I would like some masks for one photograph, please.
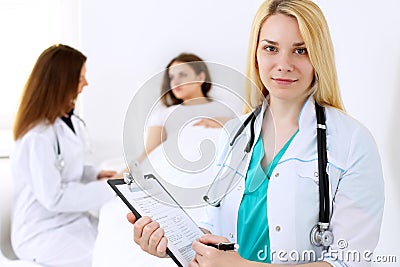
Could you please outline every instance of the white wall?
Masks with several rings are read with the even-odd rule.
[[[1,38],[0,47],[0,156],[7,156],[11,153],[13,140],[11,129],[13,125],[20,96],[24,85],[28,77],[37,58],[44,49],[55,43],[67,43],[75,47],[79,48],[79,35],[80,15],[77,11],[80,6],[80,0],[0,0],[0,34]]]
[[[88,124],[93,138],[105,145],[108,155],[114,157],[122,154],[122,130],[125,113],[130,102],[136,90],[148,79],[162,70],[171,58],[184,51],[196,53],[204,59],[228,65],[239,70],[244,71],[246,59],[249,26],[260,1],[244,2],[239,0],[229,1],[215,1],[211,0],[197,1],[174,0],[162,1],[126,1],[122,0],[112,1],[84,0],[82,4],[82,42],[84,51],[88,56],[88,77],[90,86],[83,92],[84,116]],[[105,150],[98,150],[98,157],[104,157]],[[159,88],[154,89],[159,95]]]
[[[122,156],[122,131],[125,112],[136,90],[150,77],[160,71],[171,58],[183,50],[197,53],[205,59],[225,64],[241,71],[245,69],[248,36],[252,18],[261,0],[243,1],[222,0],[216,1],[212,0],[194,1],[180,0],[158,1],[154,0],[140,1],[117,0],[112,1],[84,0],[82,4],[82,42],[85,53],[89,56],[88,67],[88,76],[90,84],[83,97],[84,115],[89,125],[93,137],[97,145],[97,158]],[[396,241],[400,239],[400,231],[395,226],[400,226],[400,181],[396,166],[400,157],[400,143],[397,137],[400,130],[400,122],[397,116],[400,111],[397,102],[400,96],[400,30],[399,1],[395,0],[374,1],[370,0],[317,0],[328,20],[335,46],[339,76],[344,102],[348,112],[368,127],[375,137],[381,153],[386,185],[386,203],[381,240],[379,244],[378,253],[386,255],[396,255],[400,262],[400,253]]]

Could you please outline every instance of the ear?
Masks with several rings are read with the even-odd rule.
[[[198,77],[198,81],[202,83],[204,83],[206,79],[206,75],[204,71],[202,71],[197,75]]]

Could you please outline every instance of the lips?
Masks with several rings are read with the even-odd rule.
[[[175,86],[177,87],[172,88],[172,90],[178,92],[182,90],[182,87],[180,86]]]
[[[273,80],[277,83],[283,85],[289,85],[297,81],[297,79],[283,78],[272,78],[272,80]]]

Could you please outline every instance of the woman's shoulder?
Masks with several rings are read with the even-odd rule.
[[[343,166],[345,170],[349,162],[349,157],[363,157],[372,154],[379,154],[377,145],[374,138],[369,129],[356,119],[341,110],[329,107],[326,110],[327,137],[330,143],[331,158],[338,160],[338,164]]]
[[[359,121],[347,113],[341,110],[337,109],[333,107],[326,107],[326,123],[328,128],[331,132],[338,133],[346,134],[346,135],[358,133],[359,134],[366,134],[370,135],[370,131]]]
[[[42,121],[37,124],[32,128],[21,138],[16,142],[26,142],[31,141],[37,139],[49,139],[51,135],[52,136],[54,135],[52,127],[52,125],[45,121]]]
[[[30,150],[45,149],[45,147],[52,146],[54,142],[55,138],[54,131],[53,133],[52,125],[45,122],[40,122],[31,129],[24,135],[20,139],[16,140],[15,144],[13,148],[12,157],[23,154],[29,153]]]

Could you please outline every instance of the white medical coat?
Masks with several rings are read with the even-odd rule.
[[[85,258],[89,260],[97,232],[95,220],[89,215],[88,211],[97,209],[114,195],[104,180],[99,182],[97,178],[98,172],[94,167],[85,165],[85,148],[81,124],[73,115],[72,120],[76,133],[75,135],[61,119],[57,119],[53,125],[42,123],[37,125],[16,142],[11,159],[12,172],[15,185],[15,197],[12,226],[12,244],[17,255],[21,258],[40,262],[56,266],[87,266],[78,264]],[[65,165],[61,172],[56,166],[57,148],[56,133],[57,133],[61,152]]]
[[[310,230],[318,223],[319,205],[318,166],[316,119],[314,99],[310,96],[304,105],[299,116],[299,131],[271,175],[267,192],[267,212],[270,242],[269,250],[273,263],[284,264],[292,264],[310,261],[300,254],[309,252],[316,255],[311,261],[324,259],[337,267],[344,263],[348,266],[369,266],[368,260],[363,259],[363,252],[373,251],[378,242],[384,206],[384,185],[380,158],[375,141],[367,129],[354,119],[339,110],[329,107],[325,108],[326,115],[328,170],[330,185],[331,215],[330,228],[334,235],[334,243],[330,246],[331,256],[321,254],[321,249],[312,246],[310,242]],[[234,243],[237,239],[237,224],[238,212],[245,186],[244,175],[223,200],[220,207],[209,207],[207,216],[201,225],[215,234],[227,237]],[[229,142],[225,140],[219,150],[217,165],[222,165],[229,150]],[[266,103],[255,123],[255,143],[259,136]],[[231,139],[247,116],[229,123],[228,127],[231,131]],[[353,249],[361,254],[361,260],[351,260]],[[243,154],[243,147],[236,146],[233,153]],[[250,136],[249,125],[246,129],[247,141]],[[248,157],[245,174],[251,157]],[[350,252],[350,260],[345,259]],[[299,253],[299,259],[293,261]]]

